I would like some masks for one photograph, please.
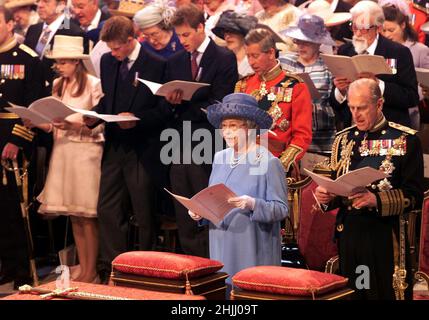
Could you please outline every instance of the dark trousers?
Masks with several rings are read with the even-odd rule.
[[[103,271],[110,271],[112,260],[118,255],[127,251],[127,239],[129,223],[129,216],[130,210],[135,217],[138,225],[139,235],[139,246],[140,250],[149,250],[153,249],[154,243],[155,231],[153,225],[153,215],[154,187],[148,174],[137,155],[136,150],[119,145],[118,146],[106,145],[103,157],[101,172],[100,191],[98,203],[99,238],[100,242],[99,253],[99,269]],[[131,207],[128,211],[124,200],[129,198]]]
[[[191,219],[186,208],[178,202],[174,201],[176,220],[180,242],[183,252],[186,254],[204,257],[209,257],[208,244],[208,226],[199,226],[197,222]],[[208,186],[210,168],[207,166],[192,164],[172,164],[170,171],[170,177],[172,192],[176,194],[190,198],[200,191]]]
[[[381,218],[375,217],[374,214],[364,214],[362,215],[348,215],[344,220],[344,228],[339,237],[339,247],[340,269],[341,274],[349,279],[349,285],[356,290],[355,294],[357,299],[372,300],[395,300],[394,291],[392,285],[392,277],[394,270],[393,240],[392,225]],[[361,283],[358,278],[363,272],[357,266],[364,266],[368,268],[369,272],[369,288],[357,288],[356,280]]]
[[[2,170],[0,170],[0,246],[0,276],[7,280],[16,280],[20,278],[27,278],[30,276],[26,237],[22,215],[20,207],[20,202],[14,174],[10,172],[6,172],[7,180],[7,185],[3,184]]]

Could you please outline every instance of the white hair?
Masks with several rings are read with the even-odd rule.
[[[363,0],[355,4],[350,10],[352,16],[352,20],[354,24],[355,23],[359,26],[364,27],[368,27],[372,25],[379,26],[383,25],[385,19],[383,11],[381,6],[375,2],[367,0]]]

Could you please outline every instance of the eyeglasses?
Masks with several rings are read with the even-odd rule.
[[[160,31],[156,31],[154,32],[153,32],[149,34],[142,33],[143,37],[149,40],[149,39],[154,40],[158,40],[160,38],[161,34],[161,32]]]
[[[292,42],[297,45],[305,46],[309,46],[314,44],[314,43],[307,41],[305,41],[297,39],[293,39]]]
[[[360,27],[355,24],[351,22],[349,24],[350,29],[354,32],[355,32],[359,31],[361,34],[366,34],[372,29],[378,27],[375,25],[371,25],[367,27]]]

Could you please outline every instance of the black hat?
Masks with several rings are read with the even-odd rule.
[[[257,18],[253,16],[248,16],[244,14],[240,14],[232,10],[228,10],[223,12],[220,16],[218,21],[216,25],[212,30],[213,33],[220,38],[224,39],[224,31],[234,33],[241,34],[244,38],[250,30],[254,28],[257,24]]]

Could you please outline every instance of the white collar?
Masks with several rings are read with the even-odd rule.
[[[133,42],[134,40],[136,44],[134,49],[133,50],[128,56],[129,62],[134,62],[138,58],[141,46],[139,42],[138,41],[134,39]]]
[[[58,16],[51,24],[47,25],[46,22],[43,25],[43,30],[45,30],[47,26],[48,27],[50,31],[50,35],[51,35],[55,34],[62,24],[65,18],[65,16],[66,15],[62,14]]]
[[[88,31],[95,29],[98,27],[101,17],[101,11],[102,10],[98,9],[95,16],[94,17],[89,25],[86,29]]]
[[[378,33],[374,41],[373,42],[366,50],[370,55],[374,55],[378,42],[379,38],[379,34]]]
[[[205,54],[204,53],[208,46],[210,42],[210,38],[206,35],[204,40],[200,46],[198,47],[196,51],[201,54]]]

